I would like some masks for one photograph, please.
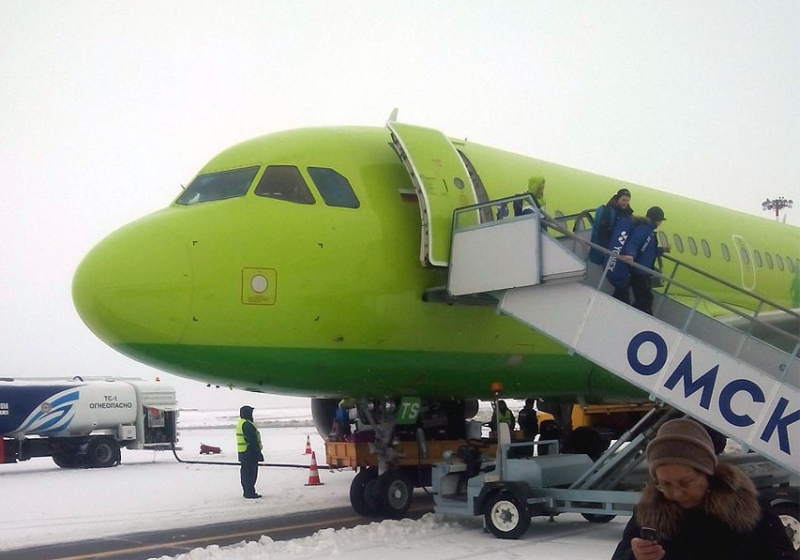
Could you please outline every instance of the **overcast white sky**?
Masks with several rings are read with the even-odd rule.
[[[107,374],[152,377],[156,373],[109,350],[85,328],[71,305],[71,277],[80,259],[100,239],[122,225],[168,204],[206,161],[221,150],[244,139],[289,128],[346,124],[382,126],[393,107],[399,107],[401,121],[437,128],[451,135],[731,207],[770,219],[760,202],[781,196],[797,201],[787,222],[800,225],[800,4],[795,0],[562,1],[558,0],[480,1],[258,1],[103,2],[0,0],[0,376]],[[206,402],[187,386],[179,395],[188,407]]]

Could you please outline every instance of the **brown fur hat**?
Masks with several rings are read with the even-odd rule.
[[[713,475],[717,464],[717,459],[711,438],[703,426],[688,418],[680,418],[665,422],[659,429],[656,436],[648,445],[646,449],[646,455],[649,465],[650,474],[655,478],[655,471],[658,466],[665,464],[675,463],[693,468],[708,475]]]

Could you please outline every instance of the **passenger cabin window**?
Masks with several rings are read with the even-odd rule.
[[[739,250],[740,254],[740,258],[742,262],[745,266],[750,264],[750,260],[749,253],[746,249],[745,247],[740,247]]]
[[[660,231],[656,234],[658,235],[659,243],[661,247],[667,247],[669,244],[668,237],[664,232]]]
[[[776,259],[778,267],[779,270],[782,271],[784,270],[784,265],[782,257],[780,255],[776,255]]]
[[[755,264],[759,267],[762,267],[763,265],[762,257],[759,251],[758,250],[754,250],[753,252],[753,256]]]
[[[674,234],[674,237],[675,245],[679,253],[683,253],[684,251],[684,247],[682,239],[678,234]]]
[[[721,243],[721,250],[723,257],[725,261],[730,261],[731,257],[729,249],[725,243]]]
[[[312,180],[316,186],[326,205],[330,206],[350,208],[358,208],[360,203],[353,190],[348,180],[340,174],[332,169],[315,167],[308,167],[307,170]]]
[[[257,166],[198,175],[176,200],[176,204],[187,205],[244,196],[247,192],[259,169]]]
[[[687,239],[688,246],[691,253],[691,254],[696,256],[698,252],[697,244],[692,236],[689,236]]]
[[[303,204],[315,204],[315,199],[297,167],[285,165],[270,165],[265,171],[255,190],[255,194],[259,196],[278,199]]]
[[[787,266],[788,270],[792,273],[794,273],[794,262],[791,257],[786,257]]]
[[[764,255],[767,266],[769,269],[773,269],[774,265],[772,257],[770,253],[766,251]]]
[[[703,239],[702,238],[701,243],[701,244],[704,256],[707,258],[711,258],[711,251],[710,246],[707,240]]]

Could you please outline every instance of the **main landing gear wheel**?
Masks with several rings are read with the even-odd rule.
[[[407,512],[411,504],[413,496],[413,486],[406,475],[400,470],[391,470],[380,476],[377,481],[377,491],[382,513],[388,517],[398,519],[403,518]]]
[[[501,491],[492,497],[489,506],[484,515],[485,523],[496,537],[503,539],[518,539],[528,530],[531,520],[523,503],[509,491]]]
[[[378,470],[375,466],[360,470],[353,480],[350,487],[350,501],[353,508],[356,513],[362,516],[369,517],[377,517],[381,513],[377,490]]]

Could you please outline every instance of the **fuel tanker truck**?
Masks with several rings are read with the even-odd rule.
[[[0,463],[11,463],[28,460],[34,457],[51,457],[60,468],[91,468],[115,466],[121,462],[121,447],[132,449],[169,449],[177,439],[176,424],[178,412],[175,389],[161,383],[130,378],[60,378],[0,379]]]

